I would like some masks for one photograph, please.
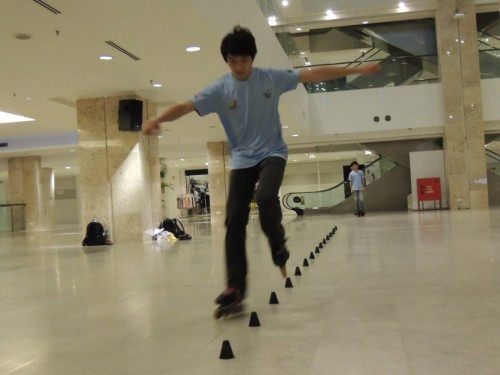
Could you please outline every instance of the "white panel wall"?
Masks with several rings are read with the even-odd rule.
[[[489,130],[493,130],[493,128],[500,129],[498,122],[500,122],[500,103],[498,95],[500,91],[500,79],[498,78],[496,79],[483,79],[481,83],[483,102],[483,118],[485,122],[496,121],[497,123],[496,127],[494,126],[485,126]]]
[[[317,94],[308,95],[311,132],[315,134],[331,134],[362,133],[378,131],[404,131],[411,135],[412,130],[419,130],[444,126],[443,119],[442,84],[423,84],[423,85],[392,87],[377,89],[358,90]],[[380,117],[380,122],[376,123],[373,119],[376,115]],[[384,120],[387,115],[391,115],[391,121]]]
[[[441,190],[443,195],[442,204],[442,208],[447,208],[447,196],[446,198],[447,187],[445,171],[444,152],[445,151],[439,150],[432,151],[410,152],[410,163],[412,187],[412,209],[417,211],[418,207],[417,184],[417,179],[422,178],[426,178],[439,177],[441,180]],[[434,208],[434,203],[432,202],[423,202],[423,208]],[[436,206],[440,206],[437,202]]]
[[[55,224],[76,224],[80,222],[80,217],[78,207],[78,196],[76,178],[72,175],[67,177],[56,177],[55,182]]]

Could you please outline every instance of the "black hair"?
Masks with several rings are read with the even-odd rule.
[[[250,56],[253,61],[257,53],[257,49],[255,39],[250,30],[246,28],[239,26],[234,26],[232,33],[227,34],[222,40],[220,49],[224,60],[227,62],[227,58],[229,54],[235,56]]]
[[[352,167],[354,165],[358,165],[359,166],[358,162],[357,161],[353,161],[352,163],[351,161],[350,167]]]

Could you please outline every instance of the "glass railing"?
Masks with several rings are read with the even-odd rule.
[[[486,149],[486,157],[487,169],[495,173],[500,175],[500,154],[497,153],[488,149]]]
[[[348,181],[343,181],[330,188],[322,191],[304,192],[292,192],[285,195],[282,200],[283,206],[290,210],[301,211],[308,209],[316,209],[333,207],[339,204],[351,195]],[[381,157],[366,166],[365,171],[367,185],[371,184],[379,179],[395,167],[396,163],[385,157]]]

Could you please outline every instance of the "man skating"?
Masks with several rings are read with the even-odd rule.
[[[225,245],[227,276],[227,289],[215,300],[220,306],[237,305],[244,299],[246,292],[247,263],[245,241],[251,201],[254,191],[255,184],[259,182],[256,194],[261,227],[268,239],[274,264],[279,267],[286,277],[285,266],[289,256],[285,241],[285,233],[282,223],[282,214],[278,194],[283,177],[288,154],[287,146],[282,138],[282,128],[278,111],[279,98],[283,93],[295,89],[300,82],[317,82],[326,81],[352,74],[374,74],[381,69],[376,65],[370,64],[357,68],[321,67],[300,71],[252,67],[257,51],[255,39],[248,29],[236,25],[233,31],[224,37],[221,44],[221,53],[231,72],[223,76],[186,102],[172,106],[155,119],[146,121],[142,128],[144,133],[149,135],[159,132],[161,123],[173,121],[195,110],[201,117],[210,113],[217,113],[228,137],[231,150],[232,168],[226,214],[226,229]]]

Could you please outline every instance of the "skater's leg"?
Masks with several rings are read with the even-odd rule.
[[[239,290],[244,298],[246,287],[246,277],[247,271],[246,248],[245,244],[246,236],[246,228],[250,211],[249,207],[253,194],[258,175],[258,170],[255,166],[254,168],[231,170],[229,193],[227,202],[226,225],[227,229],[226,233],[225,244],[227,275],[227,284],[228,288],[234,288]]]
[[[268,239],[270,245],[273,257],[273,261],[278,265],[284,265],[289,256],[285,246],[285,232],[282,223],[282,213],[278,194],[283,178],[286,162],[285,160],[279,157],[268,157],[259,164],[259,182],[257,190],[256,198],[259,209],[259,215],[261,226]]]
[[[355,205],[356,209],[356,213],[359,213],[360,211],[360,200],[359,198],[360,192],[359,190],[355,190],[354,193]]]
[[[359,191],[358,198],[358,203],[359,211],[363,213],[364,211],[364,196],[363,191]]]

